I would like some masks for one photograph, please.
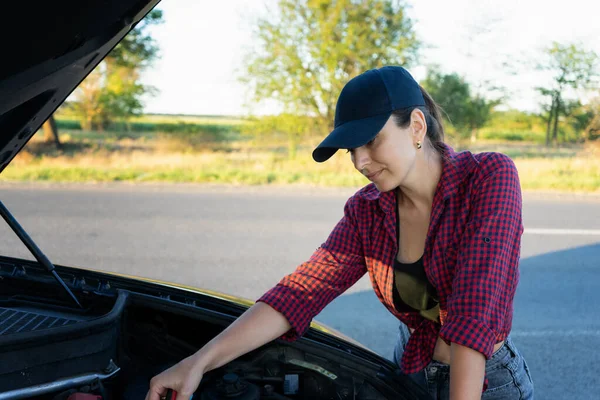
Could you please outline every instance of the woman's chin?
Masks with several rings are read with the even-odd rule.
[[[386,183],[385,181],[382,181],[378,182],[373,182],[378,191],[382,192],[382,193],[390,191],[395,189],[396,186],[391,185],[390,183]]]

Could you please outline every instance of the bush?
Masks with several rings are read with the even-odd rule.
[[[235,125],[217,124],[201,124],[177,122],[178,123],[162,123],[140,122],[124,123],[126,122],[116,122],[110,124],[106,130],[121,132],[131,131],[132,132],[149,132],[172,133],[195,134],[199,133],[207,136],[211,136],[217,139],[231,132],[239,132],[239,127]]]
[[[533,132],[523,131],[491,131],[481,130],[478,137],[484,140],[511,141],[521,141],[541,143],[545,142],[545,135]]]
[[[522,132],[534,132],[538,133],[545,132],[546,124],[543,118],[538,115],[517,110],[511,109],[512,110],[501,111],[497,111],[493,113],[491,118],[486,125],[487,128],[491,130],[500,130],[513,132],[517,131]]]
[[[79,121],[75,120],[67,120],[57,119],[56,121],[57,127],[60,131],[62,129],[69,130],[81,130],[81,125]]]
[[[132,132],[146,132],[170,135],[182,140],[196,140],[216,142],[234,139],[238,137],[241,129],[239,125],[233,124],[214,124],[192,123],[177,122],[171,123],[133,122],[129,123],[123,122],[113,122],[108,124],[105,130],[111,132],[121,133]],[[62,120],[57,120],[58,129],[73,130],[81,130],[81,125],[79,121],[73,120]]]

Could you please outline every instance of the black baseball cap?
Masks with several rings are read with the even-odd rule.
[[[413,106],[425,106],[425,102],[419,85],[405,68],[398,66],[388,66],[367,71],[353,78],[344,86],[337,101],[334,124],[334,129],[317,147],[312,154],[314,160],[318,162],[325,162],[340,149],[351,149],[363,146],[373,139],[383,127],[391,115],[393,111]]]

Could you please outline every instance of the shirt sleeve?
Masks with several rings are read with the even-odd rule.
[[[521,237],[523,232],[522,217],[522,199],[517,169],[511,159],[504,155],[500,155],[487,161],[488,165],[483,170],[483,178],[474,191],[467,225],[458,248],[455,274],[452,283],[452,292],[448,299],[446,320],[440,331],[440,336],[449,344],[453,342],[473,349],[483,354],[489,359],[493,352],[493,347],[505,327],[506,319],[512,319],[512,305],[519,278],[518,266],[519,262]]]
[[[296,340],[305,333],[314,317],[328,304],[359,280],[367,271],[361,242],[353,213],[355,198],[350,198],[344,208],[344,215],[335,227],[324,244],[315,251],[308,261],[299,265],[293,273],[285,277],[258,300],[267,304],[284,315],[293,328],[281,338],[290,341]]]

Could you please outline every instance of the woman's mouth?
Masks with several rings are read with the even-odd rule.
[[[379,176],[383,170],[379,170],[379,171],[369,174],[365,175],[370,181],[374,181],[375,179],[379,177]]]

